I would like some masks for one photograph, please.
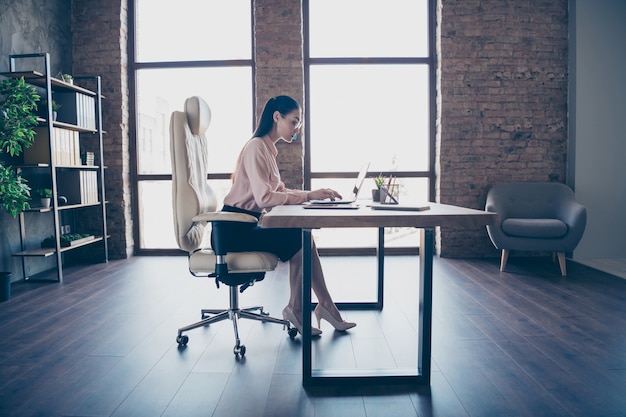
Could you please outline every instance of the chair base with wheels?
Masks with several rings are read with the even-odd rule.
[[[241,285],[232,285],[229,287],[230,293],[230,307],[227,309],[201,309],[201,320],[178,329],[178,335],[176,340],[180,348],[188,345],[189,337],[183,333],[197,328],[207,326],[228,319],[232,321],[235,338],[235,345],[232,352],[237,356],[243,357],[246,352],[246,347],[241,342],[238,329],[238,322],[241,318],[254,320],[264,322],[269,322],[279,324],[286,328],[290,338],[294,338],[297,333],[297,329],[291,326],[289,321],[272,317],[265,311],[263,306],[256,306],[239,308],[239,293],[244,291],[251,284],[247,283]]]

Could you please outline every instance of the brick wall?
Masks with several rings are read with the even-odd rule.
[[[109,241],[109,253],[111,258],[126,258],[132,254],[134,247],[132,231],[129,138],[129,96],[127,70],[127,0],[101,2],[96,0],[72,0],[73,62],[73,73],[77,75],[84,74],[96,74],[102,76],[102,92],[106,98],[103,102],[103,127],[106,132],[104,136],[104,157],[107,168],[105,175],[106,195],[109,204],[107,208]]]
[[[567,68],[568,0],[440,0],[440,72],[437,150],[438,165],[437,198],[440,202],[482,209],[487,191],[494,182],[517,180],[542,180],[565,181],[567,149]],[[92,0],[73,0],[74,71],[103,74],[105,96],[104,113],[106,130],[107,196],[109,200],[109,229],[111,233],[112,256],[125,256],[133,251],[132,225],[130,213],[128,103],[126,72],[126,0],[99,2]],[[256,82],[257,111],[259,115],[266,100],[275,95],[287,93],[303,103],[303,84],[301,4],[292,0],[255,0]],[[497,255],[483,228],[475,230],[441,230],[438,237],[441,256],[474,256]],[[302,142],[294,144],[280,144],[279,163],[283,177],[288,186],[296,188],[303,185]]]
[[[438,131],[438,165],[437,197],[440,202],[480,209],[484,208],[487,190],[496,182],[519,180],[550,181],[565,182],[567,149],[568,0],[442,0],[441,14],[440,91],[439,101],[441,118]],[[442,257],[496,255],[485,230],[481,229],[468,231],[440,230],[439,247]]]
[[[255,0],[254,25],[256,48],[256,82],[257,114],[260,115],[266,101],[273,96],[282,95],[289,95],[303,105],[304,89],[303,81],[302,18],[301,2],[290,0]],[[278,162],[281,173],[281,177],[289,188],[302,188],[304,183],[303,174],[303,142],[300,140],[290,144],[280,142],[277,146],[279,150]]]

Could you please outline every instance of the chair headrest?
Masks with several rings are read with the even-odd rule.
[[[206,102],[201,98],[197,96],[193,96],[185,100],[184,110],[187,116],[189,127],[192,133],[197,136],[203,135],[210,125],[211,119],[211,113],[210,108]]]

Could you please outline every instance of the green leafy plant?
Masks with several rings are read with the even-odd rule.
[[[374,178],[375,185],[378,190],[380,190],[387,180],[382,174],[379,174],[378,176]]]
[[[38,189],[36,192],[38,196],[39,195],[40,198],[52,198],[52,189],[46,188],[42,189]]]
[[[51,103],[52,111],[58,111],[60,108],[62,106],[53,100],[51,100]],[[46,100],[43,100],[42,103],[45,107],[47,104]]]
[[[41,101],[40,112],[43,117],[47,117],[47,100],[43,100]],[[57,111],[60,109],[61,105],[55,101],[51,100],[52,111]]]
[[[88,234],[76,233],[69,233],[67,234],[63,234],[59,237],[60,239],[61,246],[64,247],[70,246],[72,241],[81,239],[92,236]],[[54,248],[56,244],[55,236],[50,236],[46,238],[41,242],[41,248]]]
[[[40,98],[35,89],[24,81],[23,77],[18,78],[8,78],[0,82],[0,206],[15,217],[20,213],[29,208],[30,190],[25,179],[20,176],[11,166],[6,165],[3,154],[13,157],[19,156],[23,150],[31,145],[35,135],[34,128],[37,124],[37,118],[35,113],[37,108],[37,102]]]
[[[73,80],[73,76],[70,74],[62,74],[61,76],[62,80],[69,83],[70,82]]]

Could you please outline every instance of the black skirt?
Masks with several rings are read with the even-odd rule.
[[[219,230],[221,242],[221,248],[227,252],[244,252],[253,251],[266,252],[274,254],[282,261],[284,262],[292,258],[302,247],[302,230],[298,228],[262,228],[256,223],[234,223],[227,222],[219,224]],[[243,213],[252,215],[259,220],[261,213],[246,210],[231,206],[225,205],[221,211]],[[215,237],[213,232],[211,237],[213,247],[216,248],[213,238]]]

